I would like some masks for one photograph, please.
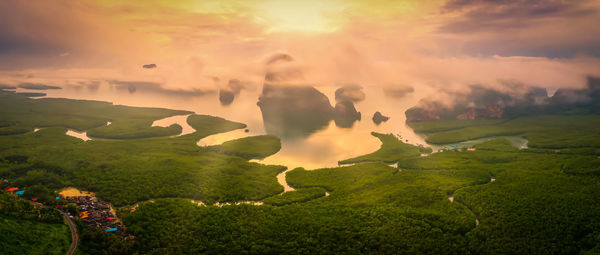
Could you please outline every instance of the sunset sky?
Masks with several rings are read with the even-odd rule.
[[[265,62],[272,54],[285,53],[295,58],[294,65],[305,73],[306,82],[311,84],[332,85],[351,83],[367,86],[397,87],[402,86],[445,88],[476,84],[501,88],[508,84],[521,84],[551,88],[584,86],[586,75],[600,76],[600,0],[434,0],[428,1],[408,0],[386,1],[333,0],[327,1],[311,0],[295,1],[273,0],[216,1],[72,1],[68,0],[42,1],[5,0],[0,2],[0,83],[11,85],[23,82],[35,82],[56,85],[81,84],[111,80],[155,82],[166,88],[189,90],[214,90],[230,79],[239,79],[260,87],[265,71]],[[141,68],[145,64],[157,64],[156,68]]]

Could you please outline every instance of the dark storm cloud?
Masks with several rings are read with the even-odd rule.
[[[73,30],[67,25],[75,22],[62,22],[56,21],[48,22],[47,17],[55,10],[46,10],[46,14],[42,15],[38,12],[29,8],[29,1],[21,1],[7,0],[5,1],[0,1],[0,69],[16,69],[24,67],[38,67],[51,65],[56,66],[64,64],[67,60],[61,60],[59,56],[70,47],[62,38],[66,37],[65,33]],[[56,3],[56,8],[60,8],[62,4]]]
[[[148,69],[157,68],[157,65],[155,64],[146,64],[142,66],[144,69]]]
[[[6,0],[8,1],[0,1],[0,54],[4,55],[7,54],[28,53],[39,54],[59,54],[60,50],[54,42],[50,42],[46,40],[37,32],[38,28],[47,25],[41,22],[40,18],[34,16],[36,15],[27,10],[26,6],[17,1]]]
[[[445,13],[457,13],[461,14],[438,27],[438,32],[445,34],[453,34],[467,39],[458,44],[462,45],[460,50],[477,55],[492,55],[496,54],[506,56],[518,55],[523,56],[571,57],[577,54],[600,56],[600,22],[600,7],[592,1],[584,0],[563,1],[559,0],[449,0],[441,10]]]
[[[581,18],[587,16],[598,14],[598,10],[594,9],[590,9],[583,4],[589,1],[577,0],[570,1],[552,0],[452,0],[447,2],[444,8],[445,11],[466,11],[462,19],[444,25],[439,29],[442,31],[458,33],[467,32],[482,31],[492,29],[501,29],[522,28],[531,24],[528,23],[538,19],[557,18]]]
[[[560,0],[450,0],[445,3],[444,9],[450,11],[461,10],[466,8],[483,7],[501,8],[507,11],[511,10],[513,11],[517,8],[529,12],[543,14],[548,14],[579,6],[583,3],[588,2],[587,0],[572,0],[568,1]]]

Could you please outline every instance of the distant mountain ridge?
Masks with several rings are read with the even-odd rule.
[[[541,88],[531,88],[520,94],[511,94],[490,89],[479,86],[471,86],[471,93],[456,96],[453,106],[449,107],[438,101],[421,101],[419,106],[414,107],[406,111],[407,122],[415,122],[440,119],[445,120],[455,119],[460,120],[467,120],[492,118],[510,118],[527,115],[552,114],[585,114],[600,113],[600,78],[588,77],[586,89],[558,89],[553,96],[549,97],[546,90]]]

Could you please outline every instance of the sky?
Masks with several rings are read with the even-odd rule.
[[[190,0],[72,1],[68,0],[34,1],[0,0],[0,83],[10,85],[26,82],[63,86],[104,83],[135,82],[158,85],[166,89],[195,91],[214,90],[226,85],[230,79],[238,79],[252,86],[261,87],[268,67],[268,59],[275,54],[287,54],[293,58],[289,68],[301,70],[306,84],[339,86],[345,84],[391,88],[426,87],[436,90],[463,90],[474,84],[496,88],[500,90],[514,88],[514,84],[555,89],[584,87],[587,76],[600,76],[600,1],[596,0],[369,0],[313,0],[291,1],[286,0],[194,1]]]

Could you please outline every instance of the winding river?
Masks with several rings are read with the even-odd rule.
[[[457,202],[466,207],[469,211],[475,215],[475,226],[477,227],[480,223],[479,216],[468,206],[462,202],[458,201]],[[483,185],[491,183],[495,181],[496,179],[495,177],[491,177],[489,182],[483,184],[479,184],[479,185]],[[455,200],[452,194],[448,198],[450,202],[454,202]],[[458,189],[453,192],[453,193],[457,191]],[[458,188],[461,189],[463,188]]]
[[[168,127],[174,124],[179,124],[182,128],[182,132],[175,136],[180,136],[190,134],[195,132],[195,129],[190,126],[187,122],[187,117],[190,115],[175,115],[177,116],[173,116],[154,121],[151,126]]]
[[[311,169],[338,166],[338,160],[359,156],[375,151],[381,146],[378,139],[369,134],[373,131],[383,133],[392,133],[402,137],[402,140],[410,144],[427,146],[436,151],[450,148],[454,145],[461,149],[493,139],[489,138],[475,139],[454,144],[441,145],[428,144],[405,123],[406,119],[404,112],[420,100],[423,94],[418,88],[415,92],[400,98],[387,96],[381,88],[373,87],[364,87],[366,98],[362,101],[355,103],[355,107],[362,113],[362,120],[353,123],[352,127],[337,127],[332,119],[327,125],[302,137],[282,138],[282,149],[277,153],[261,160],[251,160],[254,162],[287,166],[287,170],[277,175],[277,180],[284,188],[284,192],[295,190],[286,183],[285,174],[296,167]],[[138,90],[136,93],[118,89],[108,83],[93,89],[88,89],[68,86],[60,90],[52,90],[44,91],[48,98],[65,98],[107,101],[115,104],[146,107],[159,107],[192,111],[196,113],[217,116],[247,124],[248,133],[241,129],[209,136],[201,139],[197,142],[198,146],[217,145],[230,140],[251,136],[267,134],[260,109],[256,104],[261,93],[259,88],[242,90],[230,105],[223,105],[219,102],[217,93],[209,93],[202,95],[161,93],[156,91]],[[182,128],[182,136],[196,131],[186,121],[188,115],[178,115],[154,121],[151,125],[165,127],[178,123]],[[316,87],[329,98],[331,105],[335,105],[335,86]],[[505,137],[517,148],[527,148],[527,140],[516,136]],[[371,118],[376,110],[391,118],[379,125],[372,122]],[[66,134],[86,141],[90,140],[85,131],[81,132],[69,129]]]

